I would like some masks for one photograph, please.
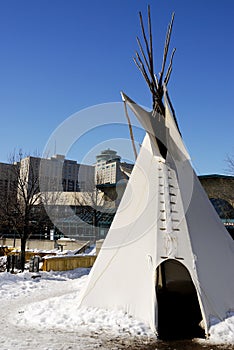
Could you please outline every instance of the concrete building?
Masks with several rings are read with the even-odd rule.
[[[116,151],[110,149],[106,149],[96,156],[95,175],[96,187],[104,193],[106,199],[114,202],[116,207],[118,207],[130,176],[134,165],[125,162],[121,162],[121,158]]]
[[[34,194],[35,194],[39,192],[39,180],[40,162],[40,158],[36,157],[29,156],[20,160],[20,161],[16,163],[19,168],[18,190],[18,194],[23,195],[23,192],[27,190],[28,193],[31,193],[32,190]]]
[[[205,175],[199,176],[199,179],[202,185],[210,199],[218,199],[226,201],[233,207],[234,207],[234,176],[221,175],[217,174],[208,174],[210,175]]]
[[[65,159],[65,155],[55,155],[50,158],[28,157],[21,160],[20,165],[20,177],[25,179],[27,178],[28,183],[33,183],[37,180],[39,185],[40,191],[45,192],[51,192],[55,191],[66,192],[71,192],[86,191],[92,187],[93,190],[94,184],[94,166],[79,164],[74,160]]]
[[[0,201],[3,202],[2,204],[4,205],[4,202],[9,195],[16,195],[16,189],[17,173],[16,166],[18,166],[14,164],[0,163]]]
[[[121,157],[117,155],[117,152],[113,150],[108,149],[103,151],[98,155],[96,157],[95,172],[95,176],[96,184],[113,184],[117,183],[120,179],[121,178],[120,163]]]
[[[106,149],[97,155],[95,167],[88,165],[82,165],[73,160],[65,159],[64,155],[56,155],[48,159],[44,158],[30,156],[23,159],[17,164],[12,164],[0,163],[0,197],[1,205],[4,205],[4,200],[9,194],[17,198],[16,193],[17,176],[19,175],[22,182],[25,182],[29,191],[36,183],[36,192],[42,192],[41,198],[45,198],[43,205],[51,208],[51,218],[56,219],[63,229],[69,228],[69,235],[72,229],[82,235],[94,239],[94,236],[104,238],[114,216],[116,210],[124,192],[128,180],[131,174],[134,165],[122,162],[120,157],[115,150]],[[234,230],[234,176],[214,175],[198,176],[211,201],[225,225],[232,225],[231,229]],[[79,226],[77,223],[77,215],[79,218]],[[96,229],[92,227],[94,221]]]
[[[53,225],[55,218],[61,218],[71,214],[71,207],[82,206],[82,200],[86,192],[90,190],[94,191],[94,166],[78,164],[75,160],[68,160],[62,155],[56,155],[48,159],[44,158],[29,156],[22,159],[14,164],[10,164],[0,163],[0,209],[5,206],[7,194],[10,201],[11,207],[18,204],[22,201],[22,204],[25,205],[25,198],[35,206],[30,214],[36,228],[36,222],[40,221],[39,225],[43,234],[44,226]],[[0,213],[0,234],[3,233],[3,227],[7,215],[3,216],[3,209]],[[11,224],[7,230],[7,234],[11,234],[12,229]],[[85,195],[86,201],[86,206],[89,205],[87,198],[91,198]]]
[[[97,185],[106,184],[115,184],[124,179],[128,180],[132,170],[134,164],[130,164],[121,162],[121,158],[116,151],[110,149],[106,149],[96,156],[95,173],[95,179]]]
[[[233,239],[234,239],[234,176],[221,175],[217,174],[211,174],[207,175],[199,176],[199,179],[209,198],[214,207]]]
[[[17,170],[17,165],[12,164],[0,163],[0,237],[8,233],[9,231],[9,223],[8,212],[9,208],[13,206],[16,203],[17,199],[17,174],[18,168]]]
[[[41,191],[49,191],[47,192],[56,191],[73,192],[79,190],[78,177],[78,168],[79,166],[76,161],[72,160],[67,160],[64,155],[55,155],[48,159],[42,158],[40,161],[40,185]]]

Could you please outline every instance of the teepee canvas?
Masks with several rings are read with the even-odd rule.
[[[128,184],[106,239],[90,274],[88,282],[81,299],[81,305],[112,309],[121,309],[150,325],[151,329],[163,337],[173,337],[182,334],[193,336],[198,334],[202,322],[206,334],[208,334],[212,318],[225,319],[234,308],[234,244],[212,206],[191,165],[189,155],[185,147],[174,116],[171,110],[165,82],[162,86],[164,95],[163,114],[162,109],[156,102],[152,112],[146,111],[123,94],[124,103],[132,110],[146,131],[145,137]]]

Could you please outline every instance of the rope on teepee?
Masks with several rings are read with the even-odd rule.
[[[125,113],[128,123],[129,130],[132,144],[134,154],[135,158],[136,161],[137,158],[137,152],[135,144],[134,136],[131,123],[127,108],[126,101],[124,101],[124,107]]]

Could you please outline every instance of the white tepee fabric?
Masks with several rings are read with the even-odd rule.
[[[123,94],[125,102],[135,114],[147,132],[124,195],[99,255],[91,271],[88,282],[81,299],[81,305],[112,309],[121,309],[147,323],[156,333],[160,331],[160,322],[169,324],[173,307],[178,303],[177,316],[179,317],[181,305],[189,300],[185,307],[185,313],[181,312],[185,324],[191,320],[198,323],[202,320],[207,335],[212,317],[223,320],[234,307],[234,244],[215,211],[194,172],[190,163],[190,159],[165,98],[165,118],[159,114],[145,111]],[[161,156],[157,140],[159,139],[167,147],[167,159]],[[167,296],[171,291],[174,296],[180,295],[180,299],[174,299],[173,303]],[[191,310],[197,301],[198,310]],[[187,298],[193,294],[193,299]],[[189,319],[188,313],[193,314]],[[198,311],[201,316],[196,316]]]

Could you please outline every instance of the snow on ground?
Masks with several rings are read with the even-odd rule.
[[[0,295],[1,299],[0,338],[1,350],[22,349],[54,349],[105,349],[142,349],[146,346],[155,343],[155,337],[149,327],[120,311],[107,311],[99,309],[85,308],[77,308],[80,292],[87,280],[89,269],[77,269],[72,271],[62,272],[41,272],[37,274],[26,272],[13,275],[5,272],[0,274]],[[209,344],[218,343],[234,344],[234,315],[223,322],[211,326]],[[202,345],[208,341],[201,341]]]

